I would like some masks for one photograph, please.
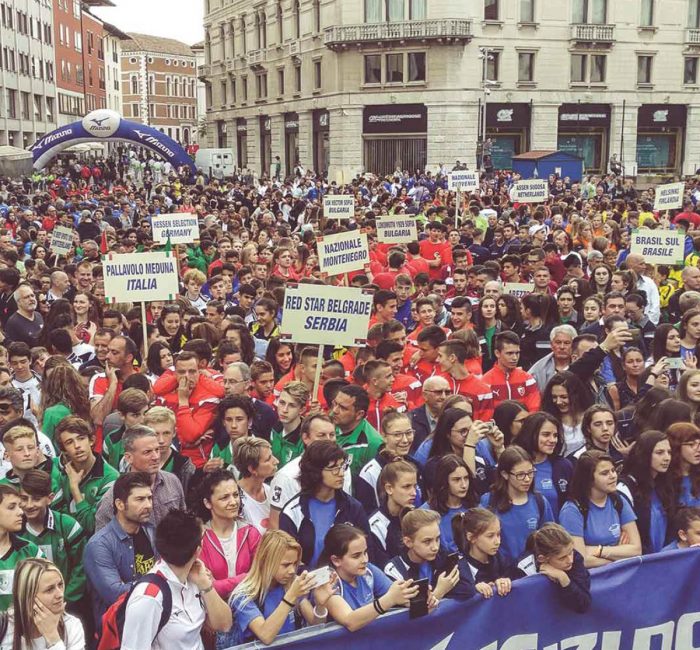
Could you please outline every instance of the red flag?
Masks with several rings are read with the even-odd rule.
[[[108,253],[108,246],[107,242],[106,231],[102,231],[101,238],[100,250],[103,255]]]

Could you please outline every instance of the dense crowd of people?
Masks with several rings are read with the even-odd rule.
[[[507,192],[517,177],[509,172],[483,173],[479,190],[458,196],[447,190],[447,170],[358,177],[343,187],[307,171],[281,181],[243,175],[224,181],[210,180],[125,151],[110,161],[64,161],[33,177],[0,183],[0,611],[0,649],[223,649],[255,639],[267,644],[286,632],[332,620],[354,632],[396,607],[408,607],[412,616],[430,615],[443,599],[507,598],[514,582],[540,572],[572,612],[585,612],[591,604],[590,570],[622,559],[700,544],[700,236],[700,183],[688,180],[683,209],[654,212],[654,191],[615,176],[549,179],[550,199],[539,205],[513,203]],[[106,305],[101,254],[161,251],[152,239],[152,215],[193,212],[200,221],[200,240],[175,247],[182,288],[175,301]],[[372,289],[373,307],[364,347],[316,347],[283,340],[280,333],[286,284],[292,282]],[[316,236],[360,228],[368,233],[371,268],[328,279],[320,273]],[[628,247],[635,228],[676,229],[686,236],[684,264],[652,266]],[[395,246],[377,241],[376,217],[403,214],[418,223],[419,240]],[[328,193],[355,196],[355,219],[326,221],[321,204]],[[70,254],[57,257],[50,245],[57,224],[75,230]],[[532,291],[515,298],[508,285],[525,283]]]

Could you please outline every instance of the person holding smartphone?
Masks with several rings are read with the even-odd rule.
[[[463,560],[448,559],[448,553],[440,546],[440,514],[432,510],[418,509],[405,514],[401,522],[404,550],[387,563],[384,572],[394,580],[422,580],[427,579],[433,596],[439,600],[445,597],[457,600],[467,600],[476,594],[471,574],[467,565]]]

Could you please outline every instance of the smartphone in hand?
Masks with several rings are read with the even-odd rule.
[[[414,582],[414,585],[419,587],[418,594],[409,601],[409,617],[412,619],[421,617],[428,614],[429,578],[424,578]]]

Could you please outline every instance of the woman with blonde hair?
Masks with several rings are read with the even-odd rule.
[[[270,530],[262,538],[247,576],[234,590],[229,601],[234,617],[234,624],[229,632],[217,635],[217,648],[222,649],[257,639],[266,645],[272,643],[279,634],[293,631],[297,626],[297,620],[294,614],[298,612],[310,625],[321,622],[326,614],[317,610],[306,597],[315,585],[315,578],[306,571],[297,576],[297,569],[301,560],[301,547],[291,535],[280,530]],[[332,590],[332,583],[328,583],[327,589]]]
[[[89,422],[91,421],[88,391],[84,384],[78,372],[72,365],[61,363],[50,369],[47,368],[42,384],[42,399],[41,403],[42,421],[42,431],[53,440],[54,429],[62,419],[70,415],[75,415]]]
[[[86,646],[84,630],[79,619],[65,612],[64,581],[59,569],[51,562],[43,558],[28,558],[19,563],[15,569],[12,589],[13,599],[13,610],[9,617],[5,639],[0,646],[1,650],[85,650]]]

